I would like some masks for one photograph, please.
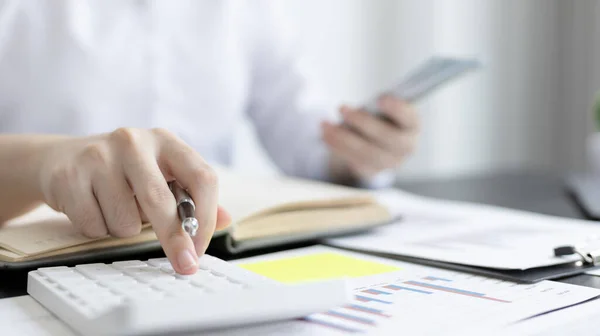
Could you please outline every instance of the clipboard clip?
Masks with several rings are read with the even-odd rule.
[[[581,257],[582,261],[585,265],[591,265],[595,266],[600,264],[600,250],[596,250],[587,252],[582,251],[574,246],[568,245],[563,246],[559,246],[554,249],[554,254],[556,257],[560,257],[572,255],[576,254]]]

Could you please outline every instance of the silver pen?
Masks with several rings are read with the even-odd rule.
[[[169,182],[169,186],[175,198],[176,202],[177,209],[182,228],[192,237],[196,235],[199,225],[197,220],[195,217],[195,204],[193,200],[186,190],[180,186],[177,182]]]

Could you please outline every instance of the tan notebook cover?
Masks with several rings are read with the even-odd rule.
[[[377,203],[372,194],[368,191],[312,181],[283,177],[260,177],[233,172],[223,168],[218,168],[219,180],[219,194],[220,204],[232,215],[232,225],[222,232],[217,232],[215,236],[228,235],[228,239],[238,243],[268,239],[287,239],[308,234],[317,235],[331,231],[350,230],[376,225],[391,220],[391,214],[385,207]],[[139,236],[127,239],[108,237],[97,239],[91,239],[79,234],[65,215],[55,212],[47,206],[43,206],[23,216],[10,221],[0,228],[0,260],[7,262],[17,262],[98,249],[137,244],[157,240],[151,227],[147,225]]]

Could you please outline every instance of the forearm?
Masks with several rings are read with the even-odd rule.
[[[18,216],[30,210],[43,201],[43,197],[39,187],[39,172],[42,161],[43,154],[51,144],[61,137],[57,136],[44,135],[0,135],[0,225],[10,219]]]

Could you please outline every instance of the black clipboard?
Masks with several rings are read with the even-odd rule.
[[[580,261],[564,264],[535,268],[524,270],[503,270],[491,268],[472,266],[461,264],[444,262],[435,260],[404,256],[393,254],[338,247],[335,248],[345,249],[349,251],[373,255],[385,258],[413,263],[450,270],[458,271],[508,281],[519,283],[535,283],[546,280],[556,280],[581,274],[593,270],[600,269],[600,254],[595,259],[596,263],[588,263],[584,261]]]

